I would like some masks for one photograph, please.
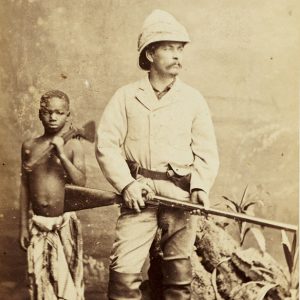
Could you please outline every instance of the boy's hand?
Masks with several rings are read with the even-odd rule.
[[[55,136],[52,141],[52,142],[50,143],[54,145],[57,152],[58,157],[60,157],[64,155],[65,155],[64,152],[64,142],[63,138],[59,136]]]
[[[135,180],[127,186],[124,189],[122,193],[125,204],[127,207],[133,209],[137,212],[141,212],[141,208],[145,208],[145,203],[143,197],[147,198],[145,199],[150,199],[154,197],[154,193],[151,188],[147,185],[141,182]]]
[[[210,203],[207,193],[205,191],[198,189],[197,190],[193,190],[191,194],[191,202],[197,204],[203,205],[204,209],[209,209]],[[190,212],[192,213],[190,214],[203,215],[203,211],[202,214],[200,209],[196,209]],[[204,213],[205,215],[205,212]]]
[[[22,249],[26,251],[29,245],[29,233],[27,228],[23,228],[25,229],[21,229],[20,238],[20,245]]]

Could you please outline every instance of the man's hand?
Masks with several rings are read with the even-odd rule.
[[[147,185],[139,181],[135,180],[126,187],[124,189],[122,192],[123,197],[125,204],[128,208],[133,209],[137,212],[141,212],[141,208],[145,208],[145,203],[143,199],[144,196],[147,200],[154,197],[154,193],[152,189]]]
[[[29,233],[27,228],[22,228],[20,234],[20,245],[22,249],[26,251],[29,245]]]
[[[193,190],[191,194],[191,202],[197,204],[203,205],[204,207],[204,209],[209,209],[210,204],[208,196],[206,192],[202,190],[198,189],[194,190]],[[196,209],[192,211],[191,210],[191,214],[199,215],[203,215],[203,211],[202,210],[202,214],[200,209]]]
[[[54,145],[57,153],[57,155],[59,158],[65,155],[64,150],[64,142],[63,138],[59,136],[55,136],[50,143]]]

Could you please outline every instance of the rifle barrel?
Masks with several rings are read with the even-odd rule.
[[[270,227],[271,228],[280,229],[292,232],[295,232],[299,229],[296,225],[279,222],[265,219],[240,213],[229,212],[215,209],[212,208],[206,209],[202,206],[200,204],[196,204],[180,200],[173,199],[169,199],[164,197],[159,196],[155,196],[155,202],[165,206],[183,208],[181,209],[192,210],[199,209],[205,213],[212,215],[220,216],[224,217],[238,221],[246,222],[262,226]],[[152,200],[151,203],[152,205]]]
[[[231,219],[238,221],[246,222],[266,227],[284,230],[292,232],[297,232],[298,228],[296,225],[273,221],[240,213],[238,213],[223,211],[211,208],[205,209],[202,205],[189,202],[182,200],[172,199],[160,196],[155,196],[153,200],[146,201],[148,204],[155,205],[162,205],[170,207],[174,207],[185,210],[190,211],[198,209],[207,214],[225,217]],[[86,209],[111,205],[118,204],[122,205],[123,201],[122,196],[114,192],[70,185],[65,185],[65,211],[70,211]]]

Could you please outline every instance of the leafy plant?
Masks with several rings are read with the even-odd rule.
[[[259,204],[263,205],[262,201],[257,199],[256,197],[251,196],[248,192],[248,186],[247,184],[243,192],[240,200],[235,199],[231,199],[225,196],[221,196],[227,201],[226,207],[230,210],[236,213],[241,213],[249,215],[254,216],[254,209],[253,211],[254,206]],[[257,228],[252,226],[241,220],[237,220],[238,227],[239,233],[239,238],[240,246],[244,245],[245,238],[250,231],[256,240],[261,251],[264,252],[266,251],[265,239],[261,231]]]
[[[290,300],[291,299],[298,299],[299,289],[299,279],[297,276],[297,270],[299,254],[299,248],[297,245],[297,236],[296,232],[293,236],[293,239],[292,244],[291,246],[287,235],[285,231],[283,229],[281,232],[282,239],[281,243],[282,243],[283,250],[289,273],[288,284],[289,282],[289,289],[291,296]]]

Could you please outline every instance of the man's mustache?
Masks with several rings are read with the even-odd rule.
[[[170,68],[177,65],[179,68],[182,68],[182,65],[178,62],[179,63],[174,63],[170,64],[167,68]]]

